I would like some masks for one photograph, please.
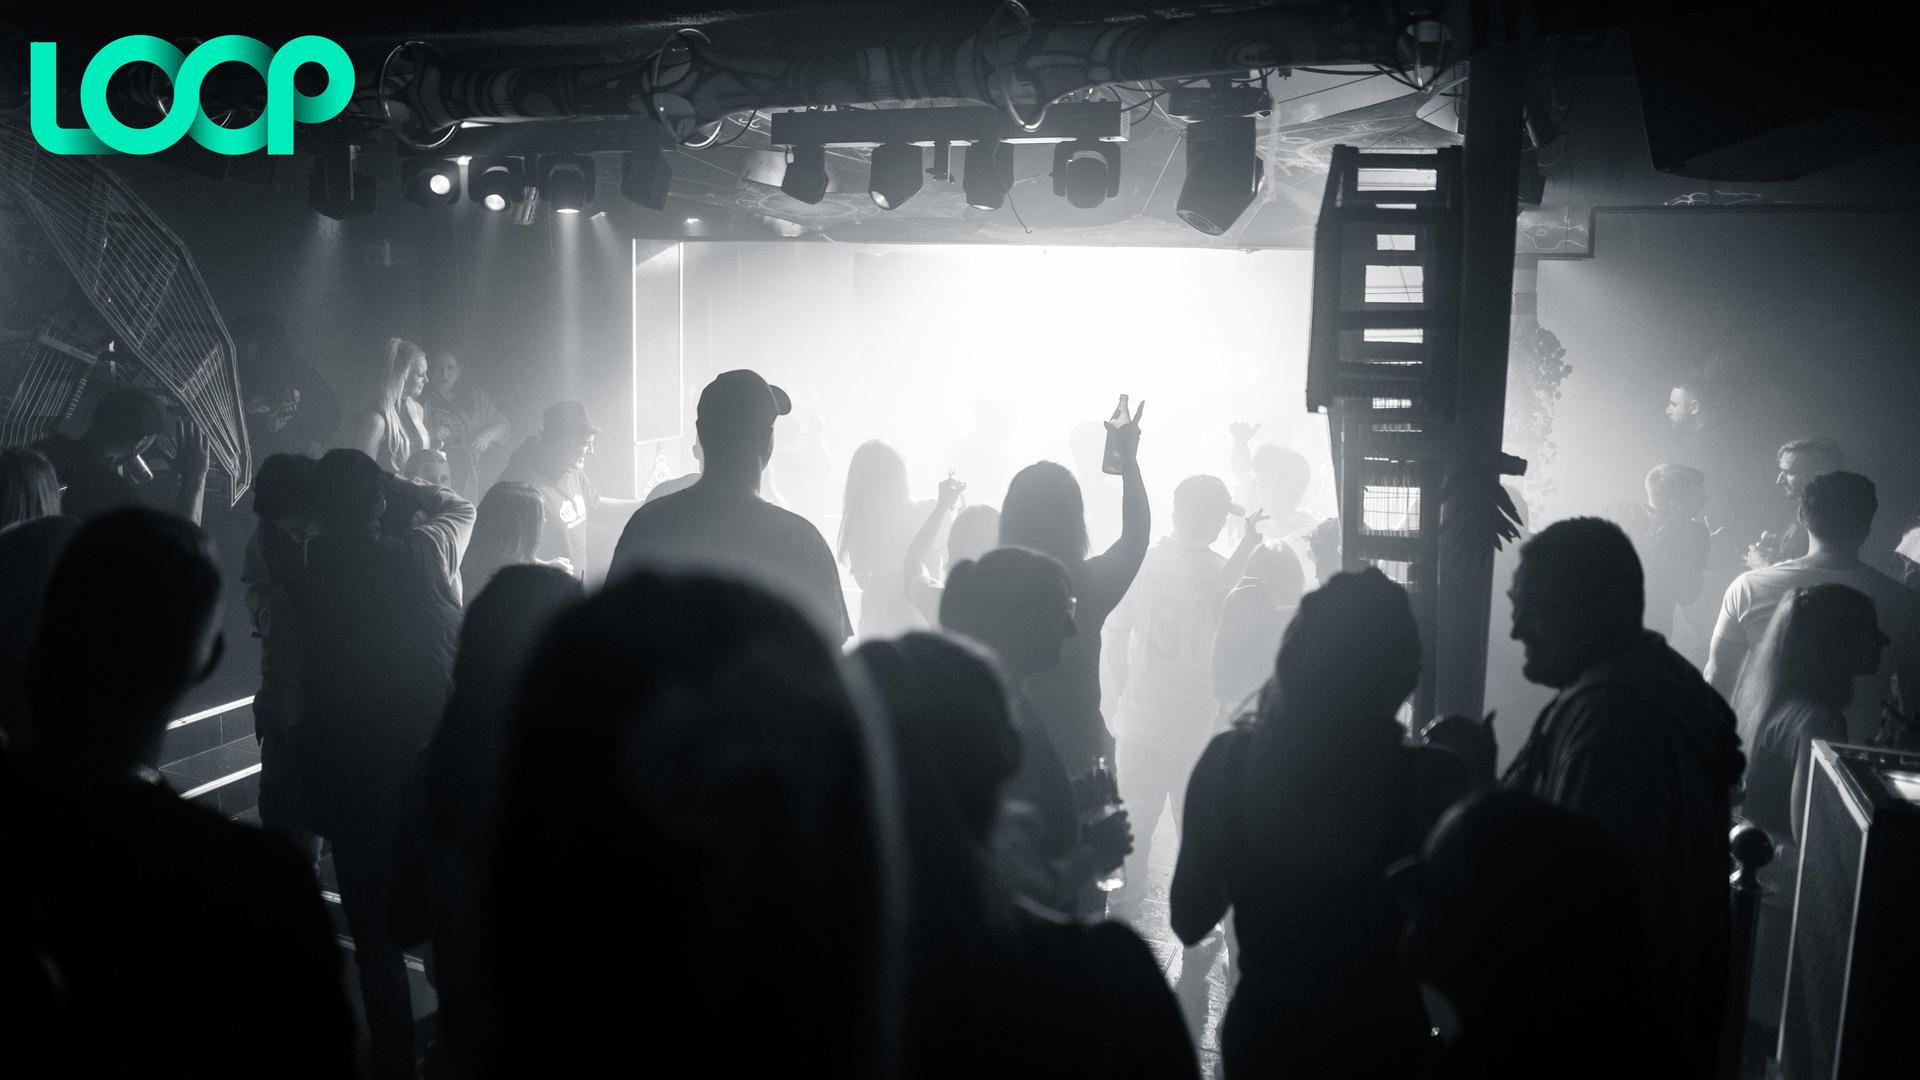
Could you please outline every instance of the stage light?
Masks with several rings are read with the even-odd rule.
[[[408,201],[424,206],[448,205],[457,200],[459,165],[446,159],[408,158],[402,160],[401,175],[403,194]]]
[[[791,148],[787,165],[780,187],[784,193],[800,202],[811,205],[821,203],[828,186],[824,147],[819,145],[799,145]]]
[[[1120,146],[1089,139],[1055,145],[1053,181],[1055,195],[1064,195],[1070,204],[1081,209],[1098,208],[1108,197],[1118,195],[1120,175]]]
[[[870,168],[870,196],[877,207],[890,211],[897,209],[919,192],[923,184],[924,152],[919,146],[906,143],[890,143],[877,146],[872,150]]]
[[[1189,124],[1186,130],[1187,175],[1177,203],[1178,216],[1201,233],[1221,236],[1251,204],[1263,186],[1265,162],[1258,156],[1255,120],[1252,116],[1212,117]]]
[[[376,207],[377,187],[373,177],[355,171],[358,147],[350,143],[326,144],[320,152],[309,178],[309,206],[326,217],[338,220],[373,213]]]
[[[978,142],[967,146],[963,158],[963,189],[968,205],[980,210],[997,210],[1004,206],[1011,183],[1013,148],[997,139]]]
[[[541,180],[539,188],[557,213],[578,214],[593,202],[597,176],[594,158],[586,155],[548,155],[540,159]]]
[[[638,205],[657,210],[663,209],[673,180],[672,169],[663,151],[656,145],[644,149],[631,151],[624,155],[621,190],[626,199]]]
[[[702,223],[702,219],[698,217],[689,217],[683,220],[686,225],[693,226],[698,225]]]
[[[518,158],[475,158],[469,164],[468,197],[491,211],[500,212],[526,199],[528,187],[524,162]]]

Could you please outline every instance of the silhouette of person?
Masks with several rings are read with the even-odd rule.
[[[1777,456],[1778,470],[1774,485],[1793,508],[1789,518],[1776,532],[1771,530],[1749,548],[1745,563],[1747,569],[1757,569],[1783,561],[1805,557],[1809,552],[1810,535],[1797,513],[1807,484],[1813,477],[1841,470],[1846,464],[1845,454],[1837,441],[1827,435],[1793,439],[1780,447]]]
[[[548,527],[547,504],[537,487],[517,481],[500,481],[489,488],[479,505],[472,535],[460,567],[464,597],[476,597],[500,570],[507,566],[526,564],[550,565],[570,574],[577,574],[577,569],[565,558],[547,560],[540,557],[544,535]]]
[[[755,586],[707,577],[634,571],[558,618],[529,662],[512,715],[486,925],[501,1075],[587,1075],[639,1053],[664,1076],[711,1071],[717,1056],[732,1075],[884,1076],[880,1056],[895,1027],[884,1010],[898,999],[886,959],[897,954],[873,787],[879,775],[865,755],[869,737],[836,668],[836,656],[800,612]],[[632,982],[639,972],[670,990],[636,1010]],[[769,888],[782,895],[777,914],[766,906]]]
[[[1484,794],[1447,812],[1418,855],[1395,866],[1390,880],[1408,915],[1403,947],[1409,968],[1448,1004],[1454,1026],[1438,1074],[1444,1080],[1527,1080],[1548,1075],[1576,1080],[1686,1076],[1675,1044],[1647,1007],[1646,939],[1630,861],[1615,839],[1598,823],[1525,794],[1509,791]]]
[[[697,569],[737,576],[768,588],[799,606],[831,643],[843,643],[852,633],[834,554],[812,523],[761,498],[761,476],[770,460],[774,420],[793,408],[785,392],[745,369],[721,373],[700,393],[695,426],[704,457],[700,480],[684,489],[650,501],[632,515],[615,550],[610,579],[647,566],[662,569]]]
[[[147,497],[132,477],[153,478],[142,457],[168,429],[169,419],[164,403],[153,393],[131,387],[118,387],[107,392],[96,405],[85,431],[76,438],[54,433],[31,445],[52,463],[62,489],[62,513],[82,521],[114,508],[147,505]],[[184,438],[176,461],[177,483],[167,509],[198,524],[205,490],[208,457],[203,438]]]
[[[333,450],[318,461],[312,481],[320,532],[307,544],[307,569],[293,589],[302,652],[300,721],[295,737],[309,826],[330,841],[372,1039],[374,1074],[380,1080],[412,1076],[415,1064],[412,1014],[403,955],[392,934],[389,906],[396,833],[405,776],[445,710],[460,612],[452,581],[473,524],[475,509],[450,491],[390,476],[357,450]],[[382,534],[379,524],[391,505],[421,519],[412,527]]]
[[[510,706],[522,672],[542,633],[558,615],[584,597],[579,581],[561,568],[539,565],[507,565],[468,600],[445,718],[422,754],[409,781],[393,895],[395,939],[406,947],[432,939],[428,973],[439,994],[438,1036],[430,1053],[431,1068],[443,1066],[454,1076],[482,1075],[491,1059],[494,1022],[489,1015],[481,909],[490,886],[485,869],[499,801]]]
[[[258,804],[262,825],[285,832],[309,850],[293,734],[300,718],[302,653],[292,591],[305,571],[307,544],[319,527],[312,485],[316,461],[298,454],[273,454],[260,463],[253,486],[253,511],[258,522],[243,555],[241,581],[253,631],[260,641],[261,663],[260,682],[252,707],[261,757]]]
[[[1745,665],[1731,700],[1749,757],[1740,814],[1769,833],[1776,845],[1776,862],[1792,881],[1800,862],[1799,814],[1805,806],[1812,778],[1812,740],[1847,741],[1847,707],[1853,698],[1857,678],[1875,673],[1888,639],[1878,626],[1873,600],[1845,585],[1831,583],[1795,589],[1777,604],[1767,630]],[[1791,937],[1793,888],[1763,894],[1756,933],[1749,1013],[1771,1025],[1778,1020]]]
[[[865,642],[852,655],[853,678],[869,680],[885,709],[899,796],[908,897],[900,1075],[926,1078],[1053,1077],[1081,1074],[1093,1064],[1101,1077],[1194,1077],[1197,1063],[1177,1005],[1145,942],[1118,923],[1081,924],[1050,918],[1015,902],[991,869],[991,850],[1004,789],[1018,767],[1020,744],[1007,694],[990,656],[952,638],[915,632],[895,640]]]
[[[243,396],[241,402],[250,445],[255,454],[288,453],[306,455],[321,453],[332,444],[342,416],[338,398],[318,371],[296,354],[290,333],[281,318],[269,313],[248,313],[230,323]]]
[[[1387,866],[1413,852],[1444,806],[1465,790],[1465,769],[1446,752],[1405,747],[1395,713],[1415,686],[1422,661],[1418,631],[1404,590],[1372,568],[1340,576],[1303,598],[1284,638],[1255,720],[1216,736],[1203,753],[1188,784],[1182,841],[1170,892],[1171,927],[1191,947],[1233,911],[1241,976],[1221,1028],[1222,1063],[1229,1076],[1367,1077],[1417,1075],[1430,1053],[1427,1020],[1416,986],[1396,958],[1399,917],[1384,876]]]
[[[61,1066],[70,1075],[282,1076],[343,1078],[352,1075],[352,1023],[338,975],[338,955],[310,868],[285,840],[229,821],[168,791],[156,767],[167,725],[185,692],[209,674],[220,656],[219,576],[202,533],[189,522],[148,509],[126,508],[98,515],[78,529],[62,551],[46,591],[28,679],[37,732],[26,782],[7,785],[8,820],[32,823],[7,834],[5,915],[9,933],[33,943],[62,996],[72,1039]]]
[[[1230,718],[1254,705],[1254,698],[1271,673],[1286,626],[1290,622],[1305,591],[1305,575],[1298,559],[1284,543],[1270,542],[1255,548],[1246,566],[1245,576],[1228,594],[1222,606],[1212,657],[1212,684],[1215,701],[1222,714]]]
[[[0,611],[8,614],[0,620],[0,754],[15,755],[25,750],[32,741],[31,718],[27,703],[26,681],[34,633],[45,588],[58,555],[78,524],[69,518],[48,515],[0,529]]]
[[[598,431],[584,404],[574,400],[555,403],[544,410],[541,433],[526,439],[512,454],[501,478],[533,485],[547,505],[547,527],[537,557],[548,562],[564,558],[580,573],[587,574],[591,567],[587,523],[594,520],[613,520],[639,506],[638,501],[601,494],[587,473],[587,460],[594,454]]]
[[[512,426],[485,391],[464,375],[464,365],[455,353],[444,350],[431,357],[424,404],[428,431],[433,445],[446,452],[450,463],[453,490],[471,501],[480,495],[480,463],[489,449],[507,442]]]
[[[1848,706],[1848,740],[1865,743],[1878,727],[1881,703],[1893,699],[1897,675],[1900,697],[1907,698],[1920,683],[1920,596],[1860,558],[1879,504],[1873,482],[1857,473],[1838,471],[1810,478],[1803,489],[1800,515],[1810,537],[1808,555],[1744,573],[1727,588],[1715,627],[1705,671],[1708,680],[1725,694],[1733,692],[1751,646],[1761,639],[1777,605],[1794,589],[1829,583],[1850,586],[1873,600],[1880,626],[1891,639],[1886,662]]]
[[[863,638],[893,635],[924,626],[908,599],[905,580],[900,570],[908,549],[931,504],[914,502],[909,496],[906,465],[896,449],[874,439],[859,446],[850,460],[842,509],[837,553],[861,590],[858,634]]]
[[[1711,549],[1711,533],[1701,517],[1707,504],[1706,475],[1691,466],[1662,463],[1648,472],[1644,482],[1646,496],[1645,535],[1640,546],[1646,573],[1647,628],[1672,639],[1676,609],[1687,610],[1701,597]]]
[[[976,504],[961,509],[948,524],[947,517],[961,504],[967,484],[950,476],[939,484],[937,497],[920,528],[908,543],[902,565],[909,602],[928,625],[938,625],[940,600],[945,576],[952,566],[963,561],[976,560],[998,545],[1000,514],[994,507]],[[935,561],[934,549],[945,530],[945,559],[937,579],[928,570]]]
[[[1216,729],[1212,671],[1214,636],[1226,596],[1239,581],[1260,540],[1261,513],[1250,515],[1231,499],[1225,482],[1208,474],[1186,478],[1174,489],[1173,531],[1149,550],[1133,584],[1106,624],[1103,683],[1116,691],[1113,727],[1117,742],[1116,765],[1122,802],[1128,807],[1141,838],[1126,868],[1126,884],[1112,899],[1111,907],[1136,917],[1145,894],[1153,833],[1169,801],[1176,826],[1184,803],[1186,781],[1200,753]],[[1230,559],[1211,550],[1231,515],[1245,519],[1240,541]]]
[[[1090,772],[1099,758],[1113,757],[1113,741],[1102,714],[1100,675],[1101,638],[1107,617],[1125,596],[1144,558],[1151,536],[1151,513],[1137,458],[1139,425],[1130,423],[1113,432],[1122,464],[1122,529],[1120,538],[1103,553],[1088,558],[1087,530],[1079,486],[1068,469],[1051,462],[1038,462],[1015,474],[1002,505],[1000,544],[1030,548],[1051,555],[1067,568],[1073,583],[1078,635],[1069,641],[1058,664],[1032,674],[1023,688],[1038,717],[1049,732],[1070,775],[1077,776]]]
[[[61,487],[52,463],[44,454],[32,449],[18,447],[0,450],[0,529],[37,518],[62,514]]]
[[[1643,625],[1643,572],[1630,542],[1618,526],[1597,518],[1573,518],[1549,525],[1524,544],[1512,587],[1513,636],[1525,649],[1524,677],[1559,692],[1541,713],[1503,782],[1592,819],[1608,830],[1632,859],[1650,951],[1649,972],[1656,1014],[1681,1041],[1697,1070],[1710,1068],[1726,1000],[1728,917],[1726,840],[1732,791],[1744,768],[1732,711],[1694,668]]]
[[[421,399],[428,381],[427,359],[419,346],[403,338],[387,338],[384,369],[378,388],[370,401],[353,419],[348,446],[364,453],[385,471],[402,475],[414,452],[432,447]]]
[[[1016,892],[1054,910],[1071,913],[1079,906],[1078,896],[1093,882],[1122,864],[1133,839],[1123,810],[1082,829],[1081,813],[1098,809],[1106,792],[1078,793],[1050,734],[1019,687],[1029,676],[1054,666],[1077,631],[1070,577],[1055,558],[1026,548],[999,548],[974,561],[953,565],[940,603],[942,629],[984,645],[995,658],[1012,692],[1022,750],[1019,769],[1007,790],[1012,804],[999,845],[1003,870],[1014,880]]]

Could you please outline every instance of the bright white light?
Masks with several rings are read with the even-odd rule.
[[[577,214],[581,211],[576,207],[557,207],[555,212],[563,214]]]
[[[456,158],[456,163],[463,167],[467,166],[472,160],[470,156],[463,155]]]
[[[483,203],[486,208],[493,211],[501,211],[507,209],[508,201],[504,195],[496,192],[485,195]]]
[[[452,179],[446,175],[437,173],[429,177],[428,186],[430,191],[436,195],[447,195],[452,189]]]
[[[685,219],[685,225],[701,225],[702,219],[697,217],[689,217]]]

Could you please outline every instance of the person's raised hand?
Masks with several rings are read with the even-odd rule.
[[[197,427],[188,427],[178,442],[178,453],[174,464],[182,476],[197,477],[204,476],[209,468],[211,456],[209,444],[203,431]]]
[[[1263,509],[1257,509],[1246,515],[1244,519],[1245,536],[1253,538],[1256,543],[1259,539],[1261,526],[1270,519]]]
[[[1237,421],[1229,424],[1230,436],[1235,443],[1249,442],[1260,428],[1260,424],[1242,421]]]
[[[1130,465],[1137,464],[1137,456],[1141,433],[1140,420],[1144,413],[1144,400],[1137,408],[1133,417],[1120,427],[1111,429],[1111,437],[1114,445],[1123,462]]]
[[[959,502],[968,485],[964,482],[960,481],[949,475],[946,479],[942,480],[938,487],[937,505],[941,511],[952,510]]]

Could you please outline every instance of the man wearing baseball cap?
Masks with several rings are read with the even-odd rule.
[[[1151,837],[1169,798],[1176,817],[1183,809],[1186,781],[1216,727],[1211,665],[1214,636],[1223,602],[1260,544],[1261,512],[1249,514],[1232,500],[1225,482],[1212,475],[1194,475],[1182,481],[1174,491],[1173,532],[1150,548],[1127,595],[1105,623],[1104,680],[1118,696],[1114,719],[1116,768],[1123,803],[1129,808],[1140,842],[1127,862],[1126,883],[1113,902],[1117,915],[1132,917],[1144,895]],[[1245,533],[1230,559],[1212,551],[1230,515],[1245,517]]]
[[[772,504],[760,497],[762,474],[772,457],[774,420],[792,410],[787,392],[745,369],[720,373],[699,395],[695,425],[704,460],[699,480],[683,490],[654,499],[633,514],[615,550],[610,579],[640,567],[715,571],[755,582],[790,600],[810,617],[834,646],[852,636],[837,564],[824,538],[808,520]]]
[[[544,561],[566,557],[578,574],[589,571],[586,522],[636,507],[638,501],[602,496],[586,473],[586,460],[593,452],[598,431],[582,401],[560,401],[545,409],[540,433],[527,439],[515,450],[500,480],[527,482],[539,492],[547,507],[547,521],[537,556]]]

